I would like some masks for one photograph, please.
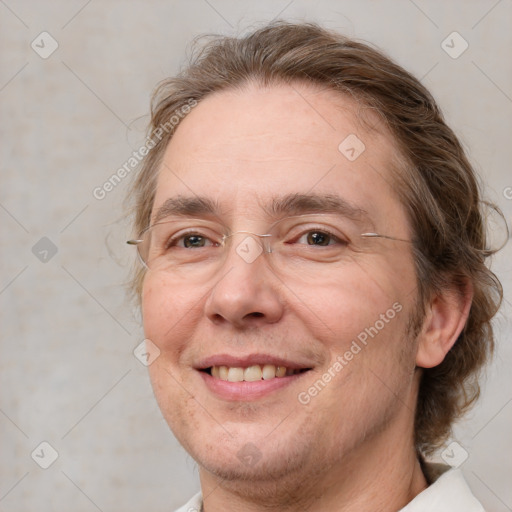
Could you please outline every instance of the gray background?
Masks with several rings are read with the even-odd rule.
[[[121,205],[129,181],[128,177],[102,200],[93,198],[93,189],[103,184],[142,143],[150,93],[157,82],[180,69],[193,36],[207,32],[235,34],[275,17],[316,20],[343,33],[376,43],[422,80],[435,95],[487,185],[487,195],[502,207],[509,222],[512,218],[512,198],[510,163],[512,159],[512,58],[512,1],[360,1],[263,1],[251,3],[222,0],[160,1],[58,1],[48,2],[0,0],[0,45],[1,181],[0,197],[1,253],[0,304],[1,326],[0,425],[2,452],[0,463],[0,511],[171,511],[198,489],[197,469],[172,436],[154,401],[146,369],[131,353],[143,338],[137,310],[127,301],[124,286],[134,253],[123,243],[130,233]],[[506,302],[496,320],[498,347],[493,366],[489,369],[481,402],[455,431],[454,438],[470,455],[461,466],[474,492],[491,511],[512,510],[510,422],[512,417],[511,355],[511,306]],[[493,262],[507,293],[511,285],[511,243]],[[30,455],[45,440],[60,454],[54,464],[44,471]],[[470,45],[456,60],[443,51],[442,41],[456,30]],[[29,45],[47,30],[60,47],[44,60]],[[58,250],[54,256],[46,240],[32,247],[46,236]],[[50,454],[39,448],[39,462]]]

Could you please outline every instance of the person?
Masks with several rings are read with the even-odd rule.
[[[429,457],[449,439],[452,425],[478,397],[478,373],[493,351],[492,319],[503,297],[499,281],[486,264],[489,254],[480,185],[457,137],[446,124],[434,99],[420,82],[377,49],[311,23],[273,22],[239,38],[218,36],[207,41],[180,75],[161,82],[153,97],[146,155],[131,189],[137,250],[142,262],[133,275],[133,291],[140,300],[152,386],[161,411],[177,439],[198,464],[201,489],[179,512],[232,510],[257,511],[483,511],[458,469],[429,463]]]

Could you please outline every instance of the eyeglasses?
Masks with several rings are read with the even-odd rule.
[[[386,250],[379,246],[384,241],[410,242],[411,241],[371,232],[360,233],[354,221],[340,215],[327,213],[301,215],[284,218],[271,225],[264,235],[246,231],[233,232],[218,222],[195,219],[184,219],[168,220],[156,223],[142,231],[138,239],[128,240],[127,244],[136,245],[142,262],[150,271],[172,274],[174,278],[195,279],[207,279],[219,269],[234,243],[236,252],[245,263],[252,264],[263,254],[269,254],[269,263],[275,271],[285,277],[292,276],[296,279],[311,279],[316,281],[327,273],[332,275],[332,269],[346,265],[365,254]],[[235,236],[241,239],[235,243]]]

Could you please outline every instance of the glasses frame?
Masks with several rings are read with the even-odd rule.
[[[150,225],[140,232],[137,239],[130,239],[125,242],[129,245],[137,246],[137,251],[138,259],[146,269],[150,270],[150,268],[141,256],[139,247],[145,240],[142,236],[155,226],[161,224],[169,222],[174,222],[173,220],[163,220]],[[242,230],[222,235],[221,246],[224,247],[227,239],[232,237],[237,234],[246,234],[261,238],[275,236],[269,233],[265,234],[260,234],[245,230]],[[358,236],[366,238],[377,238],[410,243],[413,241],[381,234],[374,232],[366,232],[358,235]],[[288,219],[328,215],[324,213],[312,214],[305,214],[286,217],[278,220],[271,225],[269,229],[272,230],[275,225]],[[197,221],[199,219],[192,218],[188,219],[181,219],[177,222],[189,220]],[[269,245],[269,250],[262,249],[267,253],[273,253]]]

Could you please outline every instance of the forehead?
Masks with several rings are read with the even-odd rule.
[[[253,151],[251,161],[262,160],[266,157],[289,156],[300,148],[301,160],[308,156],[316,159],[318,147],[322,146],[331,154],[338,156],[338,146],[343,135],[359,134],[373,151],[393,145],[393,141],[375,112],[358,100],[335,91],[308,84],[298,83],[289,85],[281,84],[265,87],[249,83],[241,89],[221,91],[206,97],[181,123],[168,147],[170,152],[177,145],[192,152],[186,158],[199,161],[205,154],[230,159],[247,156],[246,151],[251,143]],[[225,154],[224,149],[230,147],[231,153]]]
[[[394,141],[376,114],[354,99],[334,91],[303,84],[281,85],[266,87],[250,84],[246,88],[215,93],[201,101],[180,124],[167,148],[160,168],[155,203],[156,209],[171,196],[209,196],[219,207],[222,215],[241,214],[252,218],[266,214],[266,198],[295,193],[336,194],[357,207],[387,213],[398,213],[399,205],[393,191],[390,166],[397,153]]]

